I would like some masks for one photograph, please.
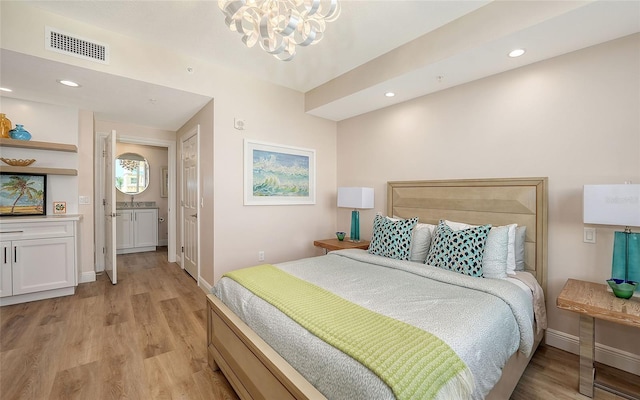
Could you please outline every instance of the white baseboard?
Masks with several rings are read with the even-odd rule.
[[[159,240],[158,241],[158,246],[168,246],[168,239],[161,239]]]
[[[199,277],[198,282],[198,286],[205,291],[206,294],[211,294],[212,285],[211,285],[205,280],[201,277]]]
[[[79,278],[79,282],[77,283],[85,283],[92,282],[96,281],[96,273],[95,271],[92,271],[88,272],[82,272]]]
[[[626,371],[633,374],[640,375],[640,356],[632,353],[627,352],[608,346],[596,343],[595,348],[595,361]],[[579,338],[575,336],[559,331],[547,329],[545,342],[546,344],[569,352],[575,354],[579,354]]]

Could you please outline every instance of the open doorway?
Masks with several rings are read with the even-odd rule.
[[[167,154],[167,165],[157,166],[160,167],[166,167],[166,181],[168,184],[166,192],[167,210],[165,221],[161,222],[166,225],[167,234],[166,236],[167,256],[169,262],[176,262],[178,256],[176,253],[176,192],[174,182],[176,182],[176,142],[169,140],[150,138],[143,138],[119,135],[117,139],[119,143],[166,148]],[[96,134],[95,175],[95,199],[104,199],[104,192],[105,168],[102,155],[104,139],[108,136],[105,132]],[[95,258],[96,272],[102,272],[104,269],[104,260],[101,249],[103,249],[105,241],[104,232],[104,222],[100,219],[96,219],[95,230],[95,242],[96,254]],[[100,200],[95,202],[96,206],[95,215],[102,215],[104,206],[102,201]],[[159,185],[163,176],[159,172],[156,177]],[[163,241],[158,241],[160,245],[164,244]],[[162,169],[158,168],[158,172]]]

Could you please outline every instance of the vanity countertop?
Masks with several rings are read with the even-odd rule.
[[[144,201],[140,202],[116,202],[116,210],[137,209],[155,209],[159,208],[154,201],[149,201],[145,202]]]

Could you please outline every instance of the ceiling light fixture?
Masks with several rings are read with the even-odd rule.
[[[0,86],[0,91],[7,92],[12,92],[13,90],[9,88],[1,87]]]
[[[283,61],[290,61],[295,55],[297,46],[306,46],[319,42],[322,38],[327,23],[336,20],[340,13],[340,6],[337,0],[219,0],[218,4],[225,16],[225,22],[231,31],[235,31],[242,34],[242,40],[250,49],[258,42],[264,51]]]
[[[57,82],[63,85],[70,87],[79,87],[81,86],[77,83],[69,80],[57,80]]]
[[[514,49],[509,54],[508,53],[509,57],[514,58],[522,56],[526,51],[523,49]]]
[[[395,93],[393,92],[386,92],[385,95],[387,97],[394,97],[395,95]]]

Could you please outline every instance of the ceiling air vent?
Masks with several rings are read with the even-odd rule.
[[[49,50],[68,55],[105,64],[109,64],[109,49],[108,45],[93,41],[88,40],[66,33],[54,28],[46,27],[45,32],[45,48]]]

